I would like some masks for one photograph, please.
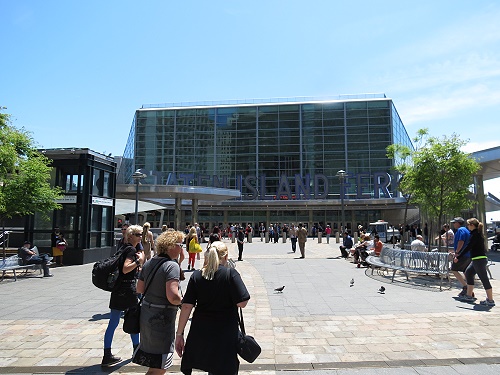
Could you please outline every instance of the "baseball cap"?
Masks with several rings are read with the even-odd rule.
[[[452,221],[451,219],[451,223],[456,223],[454,222],[463,223],[466,221],[461,217],[455,217]]]

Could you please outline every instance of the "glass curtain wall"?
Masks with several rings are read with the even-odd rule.
[[[138,110],[134,120],[135,130],[131,130],[124,158],[135,159],[135,165],[125,165],[126,173],[125,181],[130,181],[130,176],[133,171],[140,168],[147,171],[148,178],[142,183],[224,187],[242,189],[243,199],[284,199],[276,196],[283,184],[284,175],[294,200],[297,190],[295,175],[301,177],[302,188],[310,191],[313,200],[315,177],[321,175],[326,176],[328,187],[326,199],[340,199],[340,183],[336,174],[341,169],[347,172],[345,183],[347,198],[355,199],[360,193],[369,198],[374,198],[375,183],[373,174],[379,172],[389,173],[393,162],[386,157],[386,147],[394,142],[411,146],[411,142],[393,104],[391,99],[285,104],[247,105],[232,107],[183,108]],[[261,176],[265,176],[265,194],[260,180]],[[395,190],[393,183],[390,188],[392,195]],[[248,188],[246,184],[252,184],[254,191]],[[253,176],[244,183],[246,176]]]

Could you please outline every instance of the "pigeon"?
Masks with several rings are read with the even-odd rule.
[[[354,285],[354,278],[352,278],[350,282],[350,287],[353,287]]]
[[[282,293],[285,287],[286,286],[281,286],[283,287],[279,287],[275,289],[274,290],[279,293]]]
[[[379,290],[380,295],[381,294],[384,294],[385,292],[385,287],[383,286],[381,286]]]

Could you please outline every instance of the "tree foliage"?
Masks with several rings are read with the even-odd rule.
[[[393,144],[387,147],[387,156],[395,160],[395,169],[401,176],[399,183],[399,189],[407,201],[417,205],[427,216],[431,222],[430,232],[432,232],[432,222],[441,223],[444,216],[450,216],[459,215],[462,210],[471,208],[474,203],[469,189],[473,181],[473,176],[480,168],[479,164],[468,154],[460,150],[467,143],[454,134],[440,138],[428,136],[428,129],[420,129],[413,140],[416,145],[415,151],[404,145]]]
[[[12,126],[10,115],[0,112],[0,221],[17,215],[22,216],[37,213],[45,214],[55,209],[61,209],[60,205],[55,200],[61,197],[61,188],[52,188],[49,181],[51,168],[49,159],[37,151],[30,133]],[[0,111],[6,109],[0,106]]]
[[[462,210],[471,208],[474,204],[469,189],[473,181],[473,176],[480,168],[479,164],[467,153],[460,150],[467,143],[459,138],[455,133],[449,137],[445,136],[439,138],[430,136],[423,147],[413,153],[412,158],[412,165],[408,167],[400,183],[402,189],[411,192],[413,201],[432,218],[441,220],[444,215],[452,215],[459,214]]]

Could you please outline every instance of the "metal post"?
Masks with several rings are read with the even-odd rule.
[[[339,177],[341,185],[340,193],[341,203],[341,218],[342,222],[341,223],[341,228],[344,232],[347,227],[345,222],[345,218],[344,197],[344,181],[346,173],[344,170],[339,170],[336,175]]]
[[[139,179],[136,179],[135,181],[136,185],[136,189],[135,204],[135,219],[134,224],[138,225],[138,197],[139,183]]]
[[[138,205],[139,189],[139,185],[141,180],[147,177],[147,176],[138,169],[137,171],[132,174],[132,178],[134,181],[136,185],[135,209],[135,225],[138,225]]]

